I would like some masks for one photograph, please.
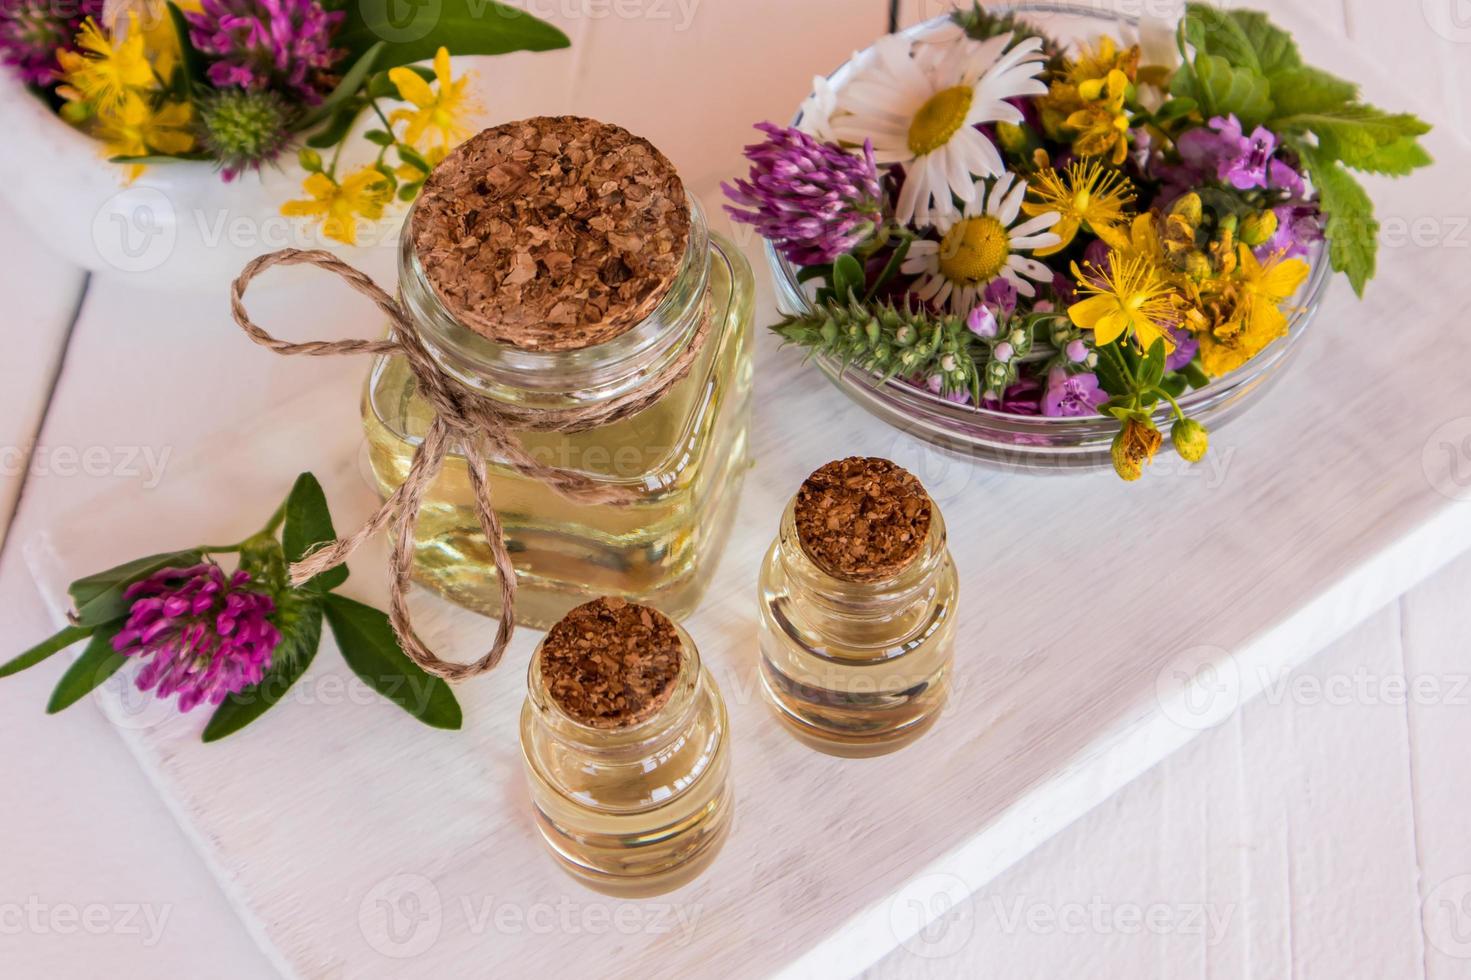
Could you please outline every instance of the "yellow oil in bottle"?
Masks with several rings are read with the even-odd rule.
[[[746,463],[750,408],[753,281],[749,266],[731,244],[712,234],[706,299],[716,320],[709,341],[686,377],[650,408],[622,421],[577,433],[533,432],[519,434],[523,447],[541,461],[637,491],[631,504],[587,504],[568,500],[506,465],[491,462],[487,476],[518,578],[517,620],[544,629],[590,595],[612,595],[654,606],[676,620],[692,612],[705,590],[732,522]],[[415,580],[457,603],[491,616],[499,613],[500,595],[492,554],[476,519],[464,456],[452,454],[423,502],[416,529]],[[432,414],[401,358],[380,359],[368,382],[363,409],[371,469],[380,492],[386,496],[403,483]]]

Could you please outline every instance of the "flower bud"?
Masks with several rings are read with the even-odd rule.
[[[1126,481],[1134,481],[1142,476],[1144,466],[1151,462],[1163,440],[1162,435],[1150,420],[1129,417],[1112,443],[1111,454],[1113,465],[1118,475]]]
[[[303,147],[298,150],[298,162],[302,169],[309,173],[320,172],[323,168],[323,161],[321,155],[315,150],[308,147]]]
[[[1026,130],[1021,126],[1006,122],[996,123],[996,131],[1003,148],[1009,153],[1020,154],[1026,150],[1029,142]]]
[[[993,354],[994,359],[1001,364],[1006,364],[1011,360],[1015,353],[1013,345],[1004,341],[995,347]]]
[[[1027,335],[1025,331],[1018,329],[1009,334],[1008,340],[1014,348],[1021,348],[1027,343]]]
[[[1264,244],[1271,239],[1278,229],[1278,220],[1274,211],[1266,210],[1249,216],[1241,224],[1239,236],[1241,241],[1249,246],[1254,247]]]
[[[1086,344],[1080,339],[1075,339],[1066,346],[1065,353],[1070,362],[1076,363],[1080,363],[1084,361],[1089,353]]]
[[[985,338],[992,338],[998,335],[999,329],[995,316],[989,308],[984,305],[979,304],[971,310],[967,318],[967,327],[976,335]]]
[[[1171,440],[1176,451],[1182,458],[1191,463],[1199,462],[1205,455],[1208,449],[1208,430],[1194,419],[1182,418],[1175,423],[1171,431]]]
[[[1202,219],[1203,213],[1202,200],[1196,192],[1190,192],[1177,199],[1170,208],[1170,214],[1180,216],[1192,227],[1197,226]]]
[[[1211,264],[1206,255],[1198,251],[1192,251],[1185,256],[1184,265],[1184,271],[1193,279],[1199,281],[1209,278],[1212,274]]]

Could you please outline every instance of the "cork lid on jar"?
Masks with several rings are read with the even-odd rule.
[[[540,674],[552,699],[570,718],[594,728],[612,729],[631,727],[657,714],[672,696],[685,654],[681,638],[673,623],[658,610],[605,596],[574,608],[549,631],[540,648]]]
[[[843,581],[870,583],[892,578],[910,565],[921,553],[930,528],[933,506],[930,498],[916,477],[885,458],[851,457],[826,464],[811,474],[799,489],[794,506],[795,527],[803,552],[824,572]]]
[[[575,116],[535,117],[486,129],[451,152],[428,176],[407,231],[428,282],[451,316],[489,340],[531,351],[577,350],[612,340],[647,318],[666,294],[684,261],[692,220],[686,192],[671,162],[651,144],[617,126]]]

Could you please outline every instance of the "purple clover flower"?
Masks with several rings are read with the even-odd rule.
[[[22,80],[29,84],[46,87],[56,82],[59,68],[55,55],[58,49],[70,49],[84,20],[89,17],[101,18],[103,5],[102,0],[80,0],[73,4],[60,4],[46,0],[5,0],[0,5],[0,62],[15,68]]]
[[[238,87],[252,90],[273,89],[296,96],[311,106],[321,101],[316,78],[345,54],[331,47],[331,36],[346,16],[341,10],[328,12],[315,0],[203,0],[201,11],[187,14],[192,42],[202,52],[216,57],[207,70],[208,79],[217,87]]]
[[[1249,136],[1244,134],[1240,123],[1234,115],[1210,118],[1209,128],[1198,128],[1183,134],[1176,143],[1183,162],[1194,171],[1203,175],[1211,175],[1239,190],[1273,187],[1290,190],[1303,187],[1300,176],[1285,162],[1275,158],[1278,137],[1264,127],[1258,125]]]
[[[186,713],[205,700],[217,705],[228,695],[260,682],[282,637],[268,618],[276,609],[270,596],[242,588],[252,578],[246,571],[238,571],[228,578],[218,565],[206,563],[187,568],[166,568],[129,586],[124,595],[132,603],[124,628],[112,640],[114,651],[129,656],[151,658],[136,677],[137,687],[165,699],[177,692],[179,710]]]
[[[751,225],[791,261],[802,266],[829,263],[869,237],[882,214],[882,189],[872,145],[866,141],[861,155],[852,154],[833,144],[820,142],[799,130],[762,122],[755,127],[769,136],[765,141],[745,147],[745,153],[752,165],[749,177],[721,187],[736,206],[725,206],[733,220]]]
[[[1096,376],[1090,372],[1071,374],[1061,367],[1049,371],[1046,388],[1041,399],[1041,411],[1044,416],[1055,417],[1076,417],[1096,414],[1097,407],[1109,398],[1108,394],[1101,389]]]

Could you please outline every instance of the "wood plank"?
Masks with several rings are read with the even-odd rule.
[[[7,275],[12,286],[6,300],[8,351],[0,361],[0,550],[4,546],[17,501],[28,474],[65,479],[80,465],[83,446],[38,445],[38,435],[86,281],[84,274],[41,246],[4,201],[0,201],[0,251],[8,257]]]
[[[1465,763],[1465,748],[1471,741],[1471,666],[1465,626],[1465,603],[1471,583],[1471,558],[1463,558],[1405,597],[1400,604],[1406,674],[1411,683],[1407,700],[1410,745],[1409,766],[1417,823],[1416,869],[1419,873],[1425,975],[1434,980],[1465,977],[1471,956],[1471,841],[1465,832],[1467,807],[1471,802],[1471,775]]]
[[[978,893],[946,919],[953,931],[910,940],[864,975],[867,980],[967,976],[1029,977],[1088,976],[1138,977],[1409,977],[1421,975],[1414,831],[1407,760],[1407,729],[1399,682],[1407,675],[1399,651],[1399,616],[1393,606],[1378,613],[1300,670],[1269,676],[1264,697],[1139,779]],[[1445,572],[1411,595],[1460,585]]]

